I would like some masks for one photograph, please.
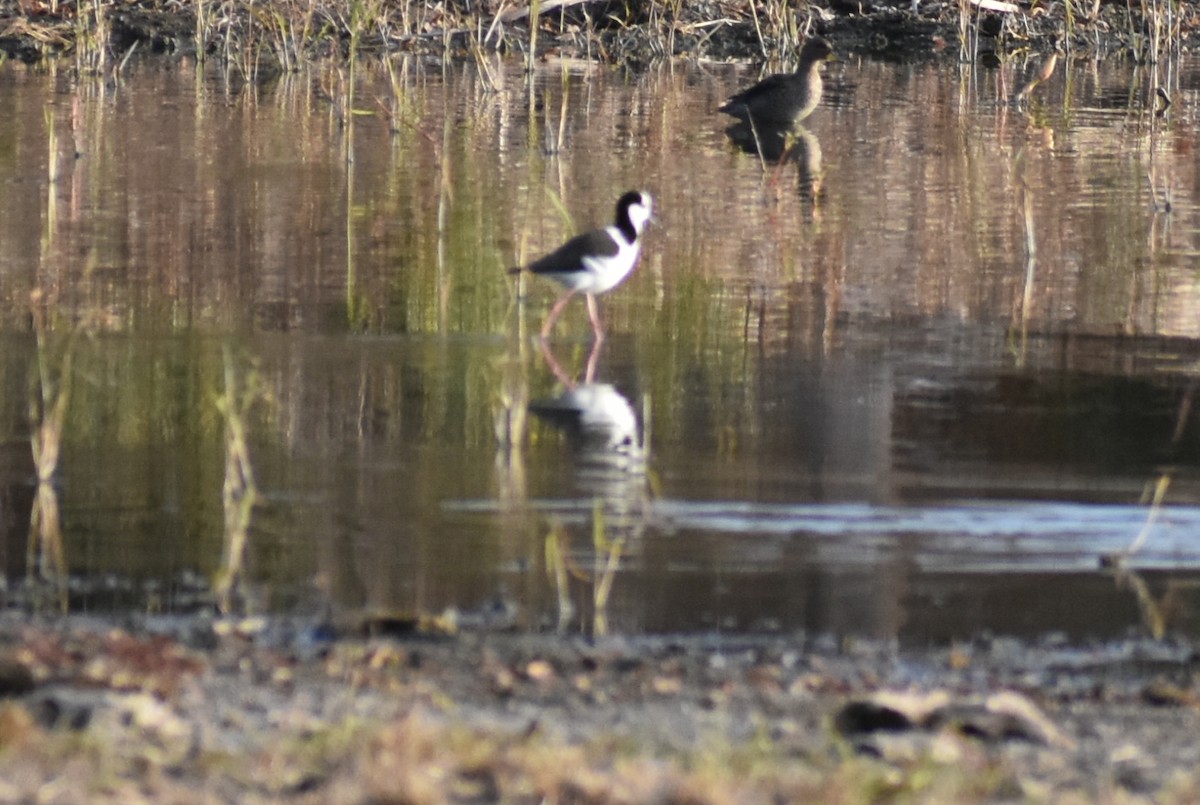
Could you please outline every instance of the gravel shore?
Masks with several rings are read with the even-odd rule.
[[[285,621],[219,621],[204,617],[114,622],[80,617],[37,621],[9,614],[0,625],[0,685],[8,697],[0,710],[0,800],[49,802],[643,802],[916,801],[1194,802],[1200,799],[1200,694],[1196,686],[1199,653],[1188,643],[1136,639],[1087,647],[1002,639],[917,651],[870,643],[815,641],[797,637],[663,637],[611,638],[478,632],[390,637],[329,636],[324,630]]]

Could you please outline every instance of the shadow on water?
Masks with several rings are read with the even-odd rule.
[[[27,300],[52,298],[62,336],[82,320],[95,332],[77,343],[54,483],[73,608],[181,610],[207,605],[222,561],[227,424],[216,404],[225,383],[224,345],[252,356],[263,400],[239,422],[257,488],[240,566],[241,609],[367,612],[409,623],[449,610],[522,628],[622,632],[765,630],[939,640],[996,632],[1090,636],[1196,629],[1200,436],[1192,408],[1200,351],[1194,127],[1183,110],[1158,118],[1144,105],[1146,76],[1131,64],[1066,63],[1015,108],[1005,71],[841,60],[827,69],[827,101],[795,132],[727,130],[715,107],[746,79],[740,65],[665,63],[637,73],[593,65],[544,63],[530,88],[519,63],[452,64],[436,71],[405,59],[360,63],[352,80],[329,65],[252,87],[186,62],[130,64],[117,82],[78,80],[7,64],[0,73],[0,506],[9,592],[19,594],[37,476],[30,463],[29,390],[37,359]],[[552,343],[530,341],[551,303],[550,290],[534,286],[522,304],[505,270],[564,241],[577,227],[609,219],[613,197],[640,186],[657,199],[638,269],[603,302],[606,341],[592,345],[582,305],[565,310]],[[1173,96],[1197,73],[1188,61],[1171,73]]]

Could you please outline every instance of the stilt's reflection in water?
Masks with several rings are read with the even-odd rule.
[[[608,599],[622,556],[626,555],[631,538],[641,536],[648,520],[651,497],[647,469],[647,451],[636,411],[630,401],[611,384],[594,382],[603,341],[594,341],[582,380],[577,382],[566,373],[546,342],[541,342],[544,361],[565,389],[558,396],[533,400],[528,409],[537,418],[563,431],[574,452],[575,484],[582,496],[593,500],[591,550],[584,561],[572,550],[566,528],[555,524],[547,538],[546,553],[549,569],[557,587],[560,630],[568,627],[575,613],[568,582],[572,576],[591,585],[591,631],[598,635],[608,632]],[[582,562],[590,560],[591,569],[582,567]]]
[[[758,157],[762,163],[782,167],[788,164],[795,164],[797,168],[799,192],[802,198],[811,202],[817,199],[822,189],[822,152],[819,140],[813,133],[803,126],[782,127],[739,122],[726,129],[726,135],[739,150]]]
[[[640,487],[644,481],[646,456],[637,415],[629,400],[611,384],[594,382],[594,377],[602,342],[593,343],[582,382],[574,382],[564,371],[547,344],[542,342],[542,353],[547,365],[566,389],[556,397],[536,399],[529,404],[530,413],[563,431],[575,452],[578,484],[582,493],[607,500],[626,497],[631,479]]]

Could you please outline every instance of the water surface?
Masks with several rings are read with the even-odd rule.
[[[424,65],[417,60],[362,64],[352,78],[328,65],[259,86],[182,61],[132,63],[117,81],[11,64],[0,71],[0,385],[5,575],[15,584],[30,570],[25,551],[33,473],[28,453],[30,381],[39,367],[60,368],[72,331],[71,391],[56,482],[70,573],[120,593],[75,593],[73,608],[185,606],[181,579],[214,574],[222,558],[224,421],[215,403],[225,384],[225,355],[264,392],[247,425],[261,504],[255,511],[248,557],[252,607],[505,617],[521,627],[624,632],[761,630],[945,640],[990,631],[1106,638],[1155,625],[1191,632],[1200,546],[1199,432],[1191,409],[1200,357],[1200,299],[1194,107],[1198,65],[1171,65],[1173,111],[1160,120],[1143,107],[1150,75],[1123,61],[1071,61],[1021,109],[1002,103],[1021,67],[899,66],[847,58],[828,67],[828,98],[798,137],[747,154],[714,108],[757,74],[752,65],[664,63],[644,71],[548,62],[527,86],[518,63]],[[595,346],[582,301],[567,311],[548,345],[533,339],[557,290],[514,283],[505,270],[610,217],[616,196],[634,186],[653,192],[658,210],[637,272],[600,303],[608,337]],[[1143,535],[1130,580],[1101,565]],[[583,424],[563,417],[564,406],[591,404]],[[1145,505],[1157,483],[1164,509]],[[46,322],[39,351],[33,321]]]

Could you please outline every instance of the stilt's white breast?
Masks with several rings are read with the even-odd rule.
[[[625,241],[620,231],[614,226],[610,226],[605,229],[607,235],[619,246],[615,255],[597,255],[584,257],[582,261],[586,270],[580,275],[577,289],[584,292],[596,294],[605,292],[613,288],[626,278],[635,266],[640,250],[640,238],[630,243]]]

